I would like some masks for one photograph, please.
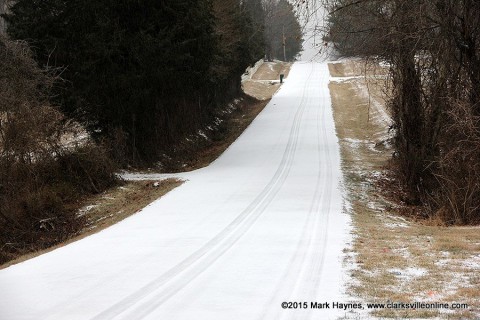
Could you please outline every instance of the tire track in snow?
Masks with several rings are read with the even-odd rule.
[[[317,150],[319,165],[317,173],[315,189],[309,211],[302,230],[302,236],[297,244],[297,248],[288,265],[266,307],[258,320],[269,319],[279,319],[295,317],[295,319],[311,318],[312,310],[299,310],[293,315],[286,310],[282,310],[279,306],[280,301],[298,301],[296,294],[301,293],[308,292],[306,296],[313,301],[321,279],[320,278],[324,262],[324,254],[326,246],[328,219],[329,212],[325,213],[319,210],[322,208],[330,209],[332,177],[332,171],[330,165],[329,147],[326,129],[325,108],[329,106],[328,97],[324,97],[320,103],[321,113],[317,110],[316,130],[318,139]],[[327,173],[324,180],[323,189],[321,184],[323,173]],[[322,142],[325,147],[324,153],[321,148]],[[291,274],[298,275],[297,277],[290,277]],[[309,249],[303,250],[304,246]],[[323,130],[320,130],[320,123]]]
[[[270,181],[256,198],[225,228],[203,246],[181,262],[154,280],[92,318],[92,320],[122,318],[131,320],[143,318],[152,312],[206,270],[226,252],[245,234],[261,215],[280,189],[287,177],[293,161],[298,141],[298,136],[303,115],[306,105],[306,91],[316,65],[312,63],[312,68],[303,89],[302,98],[295,115],[287,144],[279,166]]]
[[[326,126],[327,122],[326,120],[325,109],[330,106],[330,101],[325,101],[325,96],[322,102],[321,123],[322,131],[320,134],[320,113],[318,114],[317,123],[317,131],[319,136],[322,136],[324,149],[322,153],[318,145],[318,152],[323,154],[324,158],[323,165],[326,178],[325,178],[321,197],[315,203],[313,209],[316,217],[314,225],[315,226],[314,235],[311,240],[310,245],[309,252],[312,259],[312,263],[306,265],[306,270],[300,273],[302,278],[299,281],[299,285],[297,289],[297,293],[306,293],[306,297],[312,301],[322,300],[321,297],[317,297],[317,293],[322,279],[322,272],[324,267],[325,257],[328,235],[328,225],[329,221],[332,192],[333,179],[331,163],[330,149],[331,145],[328,143]],[[295,319],[310,319],[313,315],[318,313],[317,310],[307,309],[306,312],[297,313]],[[316,231],[321,229],[321,233]]]

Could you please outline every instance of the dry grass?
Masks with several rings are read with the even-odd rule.
[[[337,132],[341,147],[342,163],[354,226],[354,239],[347,262],[356,266],[352,270],[353,281],[351,285],[352,295],[367,302],[385,303],[389,301],[408,302],[420,301],[446,303],[467,303],[470,309],[453,311],[439,310],[376,310],[366,317],[396,318],[478,319],[480,315],[479,303],[480,291],[480,229],[475,227],[441,227],[434,221],[413,221],[405,219],[398,213],[405,208],[386,199],[378,181],[380,176],[388,180],[383,174],[392,151],[388,141],[388,122],[385,118],[383,87],[386,83],[381,78],[367,76],[367,80],[363,77],[337,82],[332,82],[330,86]],[[331,76],[342,77],[360,76],[358,61],[330,65]]]
[[[183,181],[175,179],[167,179],[159,181],[135,181],[129,182],[119,187],[113,188],[97,196],[83,200],[78,215],[82,219],[87,219],[84,228],[77,234],[73,236],[69,240],[45,250],[34,252],[20,257],[3,265],[0,265],[0,269],[22,262],[84,238],[107,228],[136,213],[151,203],[183,183]]]
[[[279,81],[280,74],[285,74],[285,80],[288,76],[291,67],[291,63],[281,62],[266,62],[261,65],[257,71],[252,77],[252,79],[243,82],[242,87],[246,94],[255,98],[262,101],[269,100],[278,90],[281,85]]]
[[[158,181],[139,181],[131,182],[100,195],[93,199],[88,199],[79,213],[87,218],[87,222],[82,234],[83,236],[95,233],[119,222],[137,212],[175,188],[181,185],[183,181],[175,179],[167,179]]]
[[[252,77],[253,80],[279,80],[280,74],[284,74],[287,78],[293,63],[278,61],[273,62],[266,62],[261,65],[257,71]]]
[[[384,76],[388,74],[388,69],[379,65],[379,64],[373,61],[365,63],[365,60],[354,60],[352,59],[339,62],[330,63],[329,66],[330,75],[333,77],[357,77],[366,75],[369,76]]]

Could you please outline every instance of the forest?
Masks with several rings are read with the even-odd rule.
[[[247,67],[264,58],[293,60],[302,48],[301,28],[295,16],[294,7],[285,0],[169,0],[163,1],[59,0],[0,1],[0,182],[0,232],[3,245],[0,256],[0,263],[9,259],[9,255],[30,250],[30,246],[44,248],[64,240],[82,228],[82,222],[75,214],[76,203],[82,197],[99,193],[119,183],[116,173],[121,168],[154,166],[161,155],[169,152],[178,143],[213,119],[216,112],[241,95],[241,76]],[[78,130],[87,132],[88,138],[79,141],[69,138],[78,136]],[[283,42],[286,46],[284,58]]]
[[[388,105],[393,121],[391,129],[394,133],[395,152],[392,161],[396,181],[405,194],[401,199],[408,205],[421,206],[423,218],[440,219],[446,225],[479,224],[480,217],[480,2],[473,0],[427,0],[413,1],[391,0],[384,1],[368,0],[335,0],[325,1],[330,13],[325,39],[333,44],[340,57],[361,57],[367,60],[386,62],[389,67],[389,98]]]

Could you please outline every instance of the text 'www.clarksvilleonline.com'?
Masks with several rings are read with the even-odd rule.
[[[368,309],[372,310],[379,309],[416,310],[434,309],[453,310],[460,309],[464,310],[469,308],[468,304],[462,303],[450,303],[428,302],[398,302],[376,303],[353,303],[331,302],[306,302],[303,301],[299,302],[283,302],[280,306],[284,309],[341,309],[346,311],[349,310],[361,310]]]

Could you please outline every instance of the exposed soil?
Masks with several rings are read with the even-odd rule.
[[[480,227],[441,227],[434,221],[419,221],[406,218],[400,213],[410,209],[386,196],[402,190],[393,190],[395,182],[389,181],[388,166],[393,150],[389,142],[389,124],[388,113],[385,109],[385,92],[387,85],[385,72],[371,73],[382,68],[367,68],[366,78],[360,60],[330,64],[331,75],[335,77],[330,86],[336,126],[340,144],[345,187],[348,198],[347,209],[351,212],[354,226],[354,240],[348,254],[347,264],[351,271],[352,281],[350,286],[352,298],[369,303],[403,302],[407,303],[422,302],[455,303],[468,304],[469,308],[456,310],[434,309],[388,309],[373,311],[368,314],[355,314],[354,319],[391,318],[480,319],[480,306],[478,300],[480,296]]]

